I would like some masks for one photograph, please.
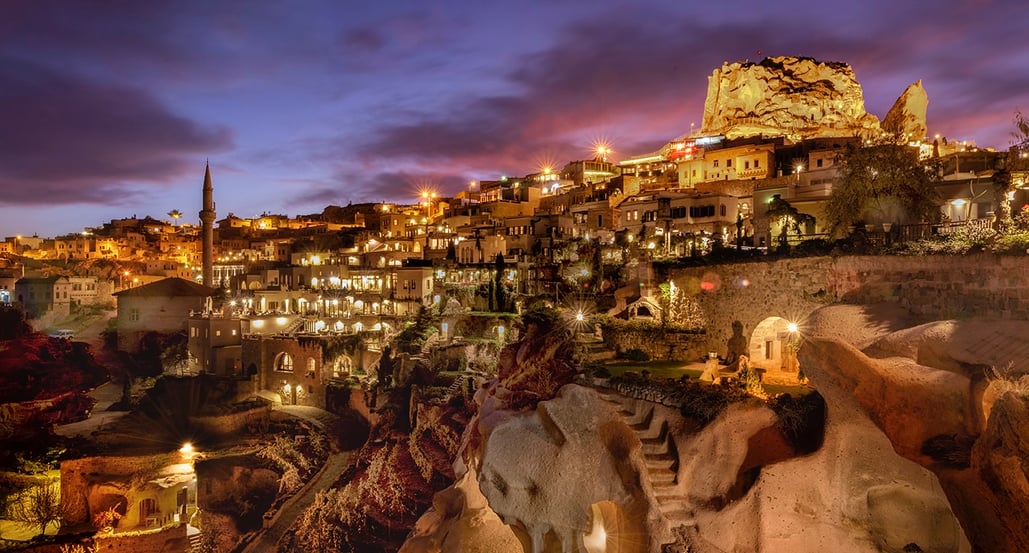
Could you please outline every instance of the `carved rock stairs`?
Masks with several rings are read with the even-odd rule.
[[[637,411],[632,408],[632,399],[611,390],[602,390],[599,395],[604,401],[610,403],[625,422],[637,435],[641,442],[646,471],[655,499],[662,514],[668,522],[671,529],[683,526],[693,528],[696,524],[686,498],[678,488],[677,474],[679,463],[677,451],[670,433],[667,421],[654,421],[654,404],[644,401],[636,402],[643,407]]]
[[[187,529],[187,537],[189,545],[188,552],[199,552],[203,550],[202,537],[202,533],[194,527],[190,526]]]

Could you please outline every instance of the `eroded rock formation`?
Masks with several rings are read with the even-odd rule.
[[[709,80],[701,132],[705,134],[723,134],[730,138],[762,134],[766,136],[787,136],[794,139],[834,136],[869,136],[880,132],[879,119],[865,111],[862,89],[849,64],[836,62],[821,62],[810,58],[782,56],[767,58],[758,63],[745,62],[727,63],[714,70]]]
[[[926,137],[927,129],[926,117],[928,101],[928,97],[920,79],[907,87],[888,112],[882,122],[882,129],[886,132],[906,137],[910,140],[921,140]]]
[[[1025,459],[1029,459],[1029,401],[1019,375],[1027,372],[1021,337],[1029,328],[1029,321],[939,321],[900,330],[885,331],[872,340],[863,321],[881,320],[878,306],[832,306],[815,313],[808,321],[801,357],[806,373],[821,391],[832,390],[850,398],[860,415],[866,415],[882,430],[894,449],[905,457],[934,471],[976,552],[1020,552],[1029,538],[1024,522],[1029,516],[1029,482]],[[851,328],[858,340],[851,344],[842,337]]]

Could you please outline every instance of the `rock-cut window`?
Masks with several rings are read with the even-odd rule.
[[[275,365],[275,370],[282,372],[293,372],[294,362],[292,357],[287,353],[282,353],[276,358]]]

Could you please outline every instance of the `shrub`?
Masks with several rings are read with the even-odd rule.
[[[788,441],[798,453],[804,454],[816,451],[821,445],[824,437],[825,423],[825,402],[821,395],[816,391],[797,398],[789,394],[783,394],[770,401],[769,405],[778,416],[776,425]]]
[[[996,253],[1005,254],[1023,254],[1029,252],[1029,232],[1023,232],[1021,233],[1000,235],[996,241],[995,248]]]
[[[994,383],[999,383],[1001,394],[1007,392],[1012,392],[1024,399],[1029,398],[1029,374],[1018,373],[1013,371],[1013,365],[1011,364],[1002,369],[992,367],[986,371],[986,376],[989,382]]]
[[[971,450],[975,440],[974,438],[952,434],[941,434],[929,438],[922,444],[921,453],[930,457],[935,461],[947,467],[961,469],[970,467]]]
[[[645,362],[650,361],[651,357],[648,353],[642,350],[637,348],[633,348],[626,351],[622,354],[622,357],[628,360],[636,362]]]

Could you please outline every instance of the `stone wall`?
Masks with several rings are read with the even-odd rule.
[[[658,326],[651,328],[644,328],[638,324],[622,325],[605,328],[603,333],[605,346],[620,355],[632,349],[638,349],[648,354],[651,360],[675,360],[696,361],[706,357],[708,353],[707,339],[705,334],[678,332],[670,330],[663,330]]]
[[[266,404],[246,410],[212,416],[190,417],[190,422],[193,428],[201,432],[219,436],[226,436],[245,433],[256,421],[270,418],[271,406]]]
[[[678,287],[695,294],[708,322],[706,347],[724,356],[733,319],[744,323],[744,334],[750,337],[758,323],[769,317],[781,317],[789,321],[800,322],[814,309],[832,303],[870,304],[884,302],[897,304],[910,312],[915,322],[957,318],[983,317],[1029,320],[1029,257],[979,254],[962,256],[854,256],[795,258],[766,262],[740,263],[666,270],[657,276],[662,282],[672,278]]]
[[[106,535],[101,533],[97,535],[94,542],[98,550],[107,553],[162,553],[170,551],[188,551],[190,546],[186,535],[187,525],[179,525],[159,530]]]

